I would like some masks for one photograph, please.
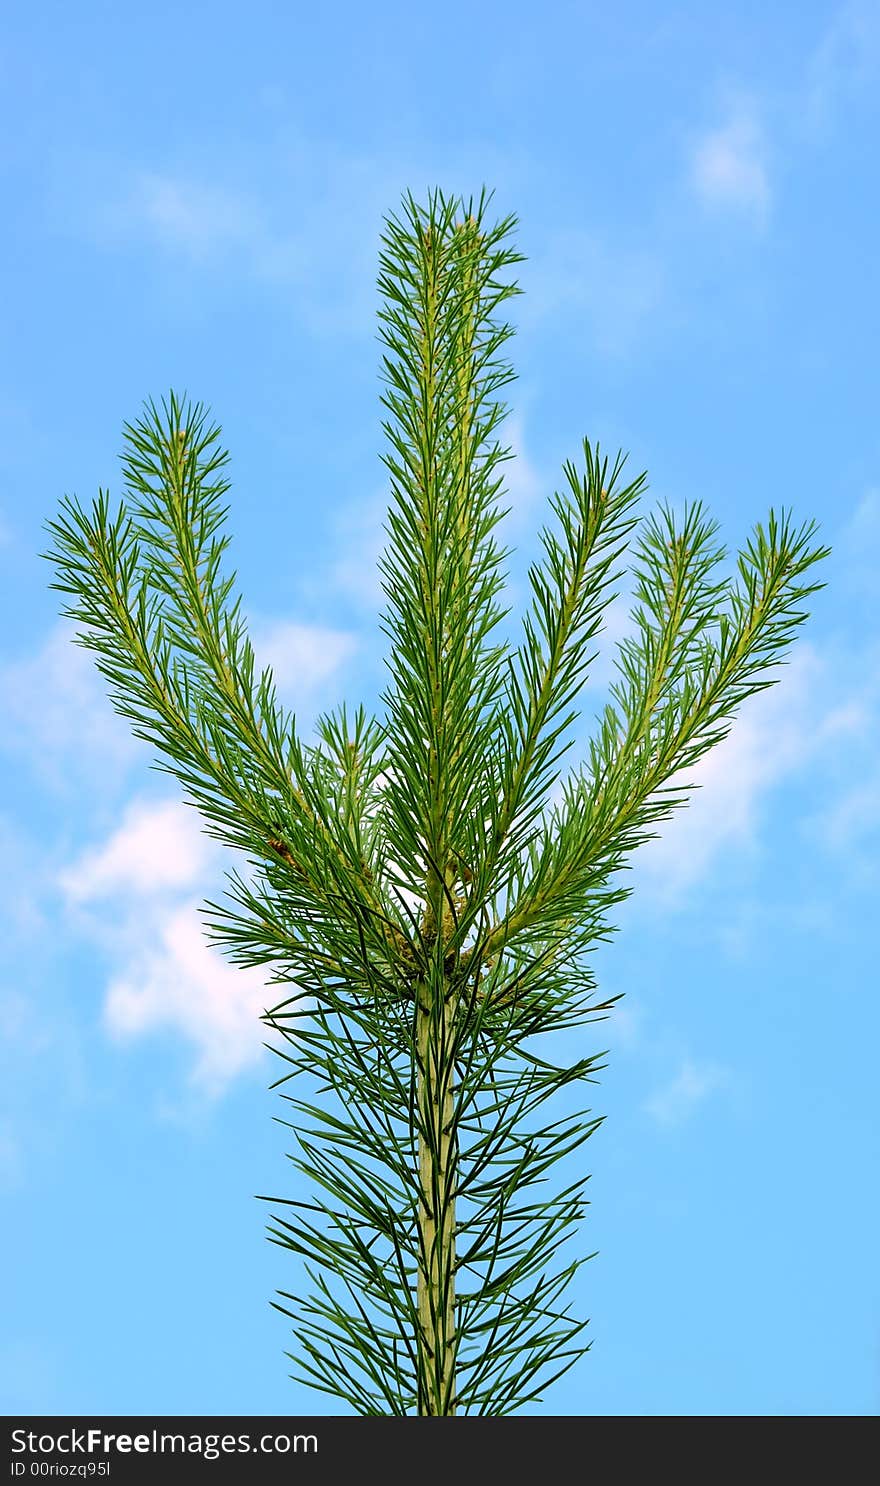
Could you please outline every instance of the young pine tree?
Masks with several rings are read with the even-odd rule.
[[[279,1297],[294,1323],[296,1376],[364,1414],[506,1414],[530,1403],[588,1348],[564,1292],[583,1259],[565,1257],[585,1210],[579,1148],[601,1123],[570,1096],[601,1067],[596,1056],[560,1057],[577,1039],[552,1037],[608,1013],[590,969],[590,951],[611,933],[610,914],[628,893],[619,874],[631,854],[688,796],[688,771],[726,733],[741,702],[772,683],[816,585],[814,528],[772,511],[726,573],[715,525],[699,505],[637,521],[644,476],[631,481],[587,442],[554,498],[518,646],[502,632],[503,553],[496,540],[507,450],[497,437],[505,409],[497,394],[514,375],[502,354],[512,329],[497,314],[513,293],[512,217],[491,226],[485,196],[467,205],[434,192],[423,207],[409,197],[385,226],[379,283],[390,504],[383,569],[389,678],[380,719],[342,709],[319,720],[314,744],[305,743],[277,699],[270,670],[258,673],[231,575],[224,573],[225,453],[205,410],[173,396],[125,429],[125,500],[114,513],[103,490],[88,512],[69,498],[50,527],[58,588],[120,711],[177,778],[211,834],[246,854],[248,874],[230,873],[225,903],[209,903],[208,932],[241,965],[264,966],[283,999],[266,1016],[282,1060],[296,1167],[310,1182],[305,1197],[278,1201],[269,1236],[301,1258],[311,1292]],[[628,548],[635,595],[632,635],[617,647],[617,679],[581,765],[559,780],[580,690]]]

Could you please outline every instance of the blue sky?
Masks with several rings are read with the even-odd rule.
[[[589,1034],[610,1055],[595,1107],[609,1118],[587,1148],[592,1198],[577,1306],[592,1317],[593,1352],[548,1396],[544,1411],[567,1414],[873,1414],[880,1400],[876,925],[880,812],[878,295],[871,274],[880,254],[876,177],[880,20],[873,4],[485,4],[332,6],[83,4],[9,12],[0,51],[3,196],[0,428],[2,977],[0,981],[0,1242],[4,1280],[0,1404],[7,1412],[258,1413],[333,1411],[287,1379],[287,1324],[267,1303],[293,1280],[289,1256],[265,1243],[258,1192],[291,1190],[257,1022],[263,987],[201,945],[197,907],[233,863],[203,837],[105,701],[98,680],[57,616],[41,529],[63,493],[116,488],[121,423],[172,385],[212,404],[232,452],[234,556],[256,645],[303,722],[341,697],[373,699],[383,683],[375,565],[384,501],[373,289],[381,218],[406,189],[495,190],[498,212],[517,212],[522,265],[509,441],[513,597],[560,466],[588,435],[650,472],[650,501],[705,498],[734,544],[773,502],[818,518],[834,557],[782,685],[755,702],[705,769],[696,802],[639,859],[619,938],[598,959],[604,989],[627,994],[615,1019]],[[585,728],[602,681],[584,695]]]

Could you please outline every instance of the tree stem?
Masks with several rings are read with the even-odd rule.
[[[422,986],[417,1007],[418,1144],[420,1197],[418,1212],[419,1238],[418,1306],[419,1414],[425,1416],[448,1416],[456,1413],[455,1367],[457,1344],[455,1329],[455,1207],[457,1136],[452,1130],[454,1095],[454,1067],[453,1050],[454,1006],[446,983],[437,988]]]

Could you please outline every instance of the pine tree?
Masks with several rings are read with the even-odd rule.
[[[728,571],[715,524],[700,505],[638,517],[644,483],[584,440],[582,463],[567,463],[535,564],[519,644],[507,638],[501,601],[506,554],[497,542],[508,448],[497,437],[506,409],[498,394],[514,375],[502,352],[513,330],[498,313],[514,293],[513,217],[490,225],[487,194],[467,203],[432,192],[423,207],[408,195],[383,232],[379,289],[390,504],[383,572],[389,680],[379,719],[344,708],[320,718],[310,744],[278,701],[271,671],[257,671],[234,582],[224,569],[227,458],[206,409],[173,395],[125,427],[124,500],[115,510],[103,489],[88,511],[69,498],[50,527],[58,588],[121,713],[177,779],[211,835],[246,854],[248,872],[230,872],[224,902],[207,904],[207,933],[237,964],[263,967],[282,999],[264,1016],[279,1056],[295,1166],[310,1182],[308,1197],[274,1201],[269,1237],[298,1256],[311,1289],[276,1302],[294,1322],[296,1377],[363,1414],[507,1414],[533,1401],[587,1350],[584,1322],[571,1314],[565,1291],[585,1257],[568,1257],[586,1208],[580,1148],[601,1122],[575,1097],[603,1066],[598,1055],[572,1057],[578,1029],[609,1014],[591,969],[591,952],[611,934],[628,858],[689,797],[689,770],[727,732],[742,701],[773,683],[817,584],[815,527],[771,510]],[[605,613],[628,560],[634,594],[632,634],[616,648],[616,680],[580,766],[560,774]]]

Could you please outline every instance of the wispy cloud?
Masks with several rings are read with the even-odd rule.
[[[771,194],[765,136],[757,116],[751,106],[739,105],[722,124],[709,130],[693,144],[690,163],[690,180],[697,195],[707,208],[742,213],[760,221],[764,220],[770,208]]]
[[[117,209],[119,220],[123,221],[125,209],[140,220],[162,246],[185,253],[199,262],[214,254],[232,247],[259,247],[266,230],[258,204],[245,196],[219,186],[195,182],[151,172],[145,172],[135,178],[127,201]]]
[[[848,749],[837,757],[820,807],[813,820],[818,841],[838,858],[838,867],[844,862],[859,875],[875,879],[878,872],[876,847],[880,833],[880,643],[876,637],[877,553],[880,548],[880,491],[868,489],[835,541],[830,581],[840,597],[846,628],[836,639],[835,664],[849,689],[852,720]]]
[[[19,1136],[8,1120],[0,1120],[0,1191],[16,1188],[21,1182],[24,1170],[23,1150]]]
[[[129,726],[116,715],[90,653],[74,643],[74,626],[62,620],[33,654],[0,662],[0,685],[6,706],[5,726],[1,744],[61,795],[70,796],[88,785],[98,805],[125,784],[137,762],[147,757],[144,746],[132,737]],[[324,687],[356,651],[357,638],[349,632],[295,621],[260,617],[250,627],[258,667],[272,665],[278,685],[305,715],[320,699]]]
[[[663,827],[660,836],[641,850],[638,866],[652,897],[666,904],[680,900],[687,888],[703,877],[723,854],[731,849],[747,850],[755,846],[766,798],[779,782],[799,769],[825,747],[834,744],[860,726],[860,712],[850,704],[830,701],[826,663],[813,648],[803,644],[794,654],[778,685],[747,702],[727,738],[687,773],[687,781],[697,786],[688,805]]]
[[[256,623],[252,628],[251,636],[258,667],[269,665],[279,688],[297,695],[300,701],[317,693],[356,651],[357,639],[352,633],[327,627],[282,620]]]
[[[872,488],[865,492],[835,543],[834,560],[843,571],[848,589],[862,598],[867,597],[872,605],[876,602],[877,586],[877,554],[880,549],[880,489]]]
[[[73,642],[74,627],[65,621],[55,626],[34,654],[0,662],[0,685],[4,698],[6,714],[3,743],[31,766],[60,793],[68,794],[81,788],[84,783],[100,782],[105,790],[125,776],[140,751],[127,726],[114,713],[91,655]]]
[[[876,680],[880,663],[880,650],[876,647],[869,661],[873,666],[873,674],[864,687],[861,699],[852,709],[853,725],[849,748],[836,762],[834,773],[824,794],[824,802],[810,822],[817,843],[836,856],[838,868],[845,862],[848,870],[874,878],[878,875],[877,847],[880,842],[880,686]]]
[[[137,249],[192,265],[209,281],[218,274],[223,282],[234,276],[272,285],[279,304],[285,304],[314,332],[363,333],[369,329],[374,304],[375,256],[383,211],[399,197],[397,173],[360,160],[333,156],[324,145],[313,144],[280,156],[271,190],[222,170],[209,177],[166,170],[144,170],[106,187],[104,199],[93,204],[80,229],[108,250]]]
[[[847,850],[863,845],[873,840],[880,840],[880,773],[873,778],[857,784],[840,797],[825,814],[822,821],[823,835],[827,844],[838,851]]]
[[[874,86],[880,74],[880,12],[873,0],[851,0],[835,10],[808,63],[805,97],[805,114],[810,123],[821,128],[829,123],[845,98]]]
[[[308,586],[310,591],[329,586],[354,601],[356,606],[375,611],[383,601],[382,581],[378,563],[386,542],[384,527],[388,505],[388,492],[380,489],[371,498],[344,503],[334,518],[334,549],[337,554],[324,578],[312,578]]]
[[[517,523],[530,517],[538,501],[549,493],[547,485],[528,451],[523,413],[515,410],[505,423],[502,433],[502,439],[510,448],[513,457],[503,465],[506,503],[510,506],[512,517]]]
[[[50,921],[45,902],[45,890],[52,876],[50,860],[44,845],[29,828],[13,819],[11,813],[0,815],[0,919],[3,939],[7,948],[15,941],[25,944],[41,943],[45,946]]]
[[[698,1063],[690,1058],[685,1058],[675,1076],[647,1099],[643,1106],[646,1113],[659,1125],[666,1128],[679,1126],[692,1117],[710,1096],[730,1084],[730,1073],[715,1062]]]
[[[625,999],[614,1004],[608,1023],[608,1039],[610,1044],[616,1051],[622,1048],[628,1051],[637,1049],[643,1040],[646,1016],[644,1007],[628,992]]]
[[[545,239],[531,261],[524,266],[521,279],[526,295],[521,313],[525,326],[564,316],[569,336],[586,332],[594,349],[612,358],[624,357],[641,343],[646,326],[665,302],[667,288],[665,267],[660,257],[648,250],[619,241],[611,242],[597,231],[573,228],[556,232],[549,240]]]
[[[732,854],[758,850],[773,792],[786,780],[808,773],[814,788],[800,815],[804,838],[833,853],[863,854],[858,869],[870,869],[869,857],[880,823],[880,651],[869,628],[877,596],[875,554],[880,536],[880,499],[873,489],[863,496],[842,528],[832,535],[832,553],[825,577],[840,601],[843,630],[819,632],[815,643],[799,642],[773,688],[746,702],[727,739],[710,752],[686,777],[697,786],[687,806],[661,827],[659,838],[645,846],[635,861],[648,900],[666,907],[683,901],[687,890]]]

